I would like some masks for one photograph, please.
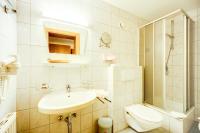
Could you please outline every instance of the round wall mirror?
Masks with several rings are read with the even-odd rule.
[[[102,32],[101,38],[101,42],[105,45],[101,45],[101,46],[110,47],[110,44],[112,40],[110,34],[106,32],[104,32],[103,34]]]

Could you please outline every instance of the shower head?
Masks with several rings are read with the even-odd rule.
[[[166,33],[166,37],[167,35],[170,39],[174,39],[174,20],[171,20],[171,31],[170,29],[171,33]]]

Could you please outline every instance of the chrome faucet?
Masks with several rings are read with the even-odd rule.
[[[70,97],[71,87],[68,83],[66,86],[66,91],[68,95],[68,97]]]

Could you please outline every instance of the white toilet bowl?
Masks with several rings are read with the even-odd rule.
[[[161,114],[157,111],[143,105],[138,104],[134,104],[136,105],[133,105],[125,107],[125,117],[127,122],[130,127],[134,129],[138,132],[143,132],[148,131],[161,127],[162,122],[163,118]]]

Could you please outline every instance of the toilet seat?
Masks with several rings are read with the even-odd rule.
[[[135,105],[133,105],[126,107],[126,111],[131,115],[137,117],[146,121],[152,122],[156,122],[154,123],[162,121],[162,116],[156,111],[150,108],[143,105],[137,104]]]
[[[132,106],[125,107],[125,117],[127,122],[129,126],[139,132],[143,132],[148,131],[161,127],[163,118],[160,112],[157,111],[153,109],[140,104],[136,104],[134,105],[130,105]]]

